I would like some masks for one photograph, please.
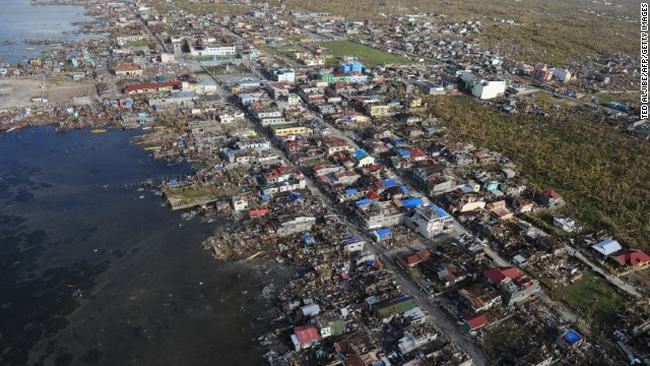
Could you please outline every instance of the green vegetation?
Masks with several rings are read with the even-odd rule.
[[[591,232],[605,229],[629,246],[650,250],[650,215],[650,159],[650,145],[630,138],[616,131],[608,125],[589,120],[590,115],[587,109],[572,113],[570,117],[559,115],[543,118],[530,114],[511,115],[487,108],[469,97],[445,97],[428,98],[431,113],[441,119],[441,124],[447,128],[449,139],[460,141],[471,141],[480,146],[504,153],[516,163],[524,177],[528,178],[531,188],[537,190],[550,187],[558,191],[569,204],[564,209]]]
[[[507,319],[504,322],[489,328],[485,331],[485,335],[482,338],[482,347],[492,361],[492,364],[514,364],[516,359],[525,355],[530,351],[530,345],[534,336],[529,333],[520,323],[513,319]]]
[[[323,42],[321,45],[335,55],[340,57],[351,56],[356,57],[368,67],[373,67],[378,65],[391,63],[396,64],[402,64],[409,63],[410,60],[401,56],[392,54],[370,47],[346,40],[339,41],[335,41]]]
[[[523,61],[538,63],[562,64],[597,53],[608,53],[623,52],[633,55],[638,55],[639,49],[637,30],[638,4],[631,1],[622,1],[614,4],[582,0],[548,0],[544,1],[532,0],[404,0],[400,2],[392,1],[361,0],[353,2],[341,0],[321,1],[289,0],[289,4],[305,10],[330,12],[354,19],[372,19],[377,22],[388,21],[382,14],[408,14],[428,12],[448,15],[450,20],[458,21],[469,20],[478,20],[482,22],[483,31],[480,37],[481,44],[498,48],[501,54]],[[512,20],[517,24],[511,25],[501,23],[501,20]]]
[[[147,46],[153,41],[149,39],[144,39],[133,41],[127,42],[126,45],[128,47],[142,47]]]
[[[296,52],[303,52],[304,50],[303,48],[297,45],[289,45],[291,44],[286,45],[272,46],[266,44],[257,46],[261,49],[274,55],[288,57],[293,59]]]
[[[167,188],[164,193],[173,209],[176,209],[201,205],[221,199],[228,199],[238,192],[237,186],[230,189],[219,186],[192,186],[177,188]]]
[[[186,12],[197,15],[208,15],[210,14],[220,16],[244,12],[249,9],[245,6],[228,2],[220,2],[216,3],[212,2],[198,2],[190,0],[172,0],[174,5]]]
[[[615,320],[617,309],[622,305],[622,298],[610,287],[608,283],[591,272],[585,271],[581,280],[574,284],[564,287],[551,288],[551,296],[565,302],[580,313],[582,317],[587,323],[594,322],[601,324],[606,324]]]
[[[632,106],[639,108],[640,104],[639,93],[638,91],[629,91],[622,93],[600,93],[596,95],[599,104],[603,105],[607,105],[609,102],[628,103]]]
[[[534,103],[541,107],[545,109],[555,107],[553,106],[558,105],[563,108],[575,106],[579,103],[577,101],[569,98],[562,98],[556,97],[544,91],[534,93]]]
[[[534,215],[532,214],[524,214],[523,218],[537,227],[542,229],[547,232],[557,236],[561,236],[564,237],[569,236],[569,233],[556,226],[552,225],[553,219],[553,214],[550,212],[542,212],[544,213]]]
[[[308,160],[302,161],[301,164],[302,166],[310,168],[319,165],[326,164],[329,162],[328,161],[324,159],[319,157],[315,157]]]

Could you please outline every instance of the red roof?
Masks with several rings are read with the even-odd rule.
[[[411,152],[411,156],[414,158],[426,157],[426,155],[422,150],[418,149],[413,149]]]
[[[468,319],[466,321],[470,329],[471,330],[475,330],[488,324],[488,318],[483,314],[481,314]]]
[[[380,197],[378,193],[374,191],[371,190],[366,193],[366,197],[371,200],[378,200]]]
[[[518,279],[522,276],[521,272],[515,267],[507,267],[505,268],[494,268],[486,270],[483,273],[486,278],[491,282],[495,284],[499,284],[506,278],[510,278],[514,280]]]
[[[640,250],[636,249],[630,249],[626,250],[620,251],[611,257],[623,266],[627,265],[633,267],[640,266],[646,264],[650,262],[650,256],[644,252]]]
[[[546,189],[540,193],[541,196],[554,198],[555,199],[560,199],[561,197],[557,192],[551,189]]]
[[[307,325],[303,326],[297,326],[294,328],[294,332],[299,341],[303,345],[307,345],[312,343],[321,339],[320,334],[318,328],[314,325]]]
[[[418,252],[408,255],[402,256],[397,259],[399,263],[403,266],[412,268],[416,266],[420,263],[430,258],[431,254],[430,250],[425,249]]]
[[[258,216],[263,216],[269,213],[270,211],[267,209],[254,209],[249,211],[249,216],[253,217]]]

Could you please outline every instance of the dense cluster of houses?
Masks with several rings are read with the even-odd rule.
[[[301,273],[282,288],[276,300],[275,332],[264,337],[272,351],[266,355],[272,364],[395,365],[470,365],[469,347],[488,344],[492,338],[507,337],[503,324],[525,330],[530,344],[512,356],[515,364],[548,365],[558,361],[582,365],[595,354],[609,361],[620,357],[596,346],[577,321],[569,321],[558,302],[549,298],[541,284],[572,285],[594,265],[608,274],[632,273],[650,265],[650,257],[638,248],[625,248],[615,239],[599,235],[581,235],[578,243],[567,238],[581,231],[576,221],[557,211],[567,203],[554,188],[532,189],[507,156],[454,140],[427,112],[427,100],[437,95],[466,93],[482,100],[508,100],[530,92],[525,80],[569,92],[595,73],[583,69],[526,64],[504,60],[477,44],[480,21],[456,22],[435,14],[388,17],[386,22],[356,22],[326,13],[308,14],[253,3],[248,13],[221,17],[192,14],[177,10],[161,13],[144,1],[102,4],[114,14],[101,25],[112,37],[101,47],[64,55],[65,61],[45,58],[39,67],[63,73],[95,75],[101,114],[124,127],[162,127],[151,134],[157,156],[173,156],[196,162],[199,168],[194,177],[164,184],[167,198],[180,197],[178,207],[215,206],[241,229],[236,240],[229,236],[211,238],[207,244],[220,258],[241,259],[263,255],[298,265]],[[410,64],[370,67],[359,57],[333,57],[318,42],[343,37],[413,59]],[[299,42],[302,46],[288,54],[275,54],[272,48]],[[616,74],[629,63],[623,60],[596,74]],[[630,342],[620,342],[629,354],[640,355]],[[442,332],[447,321],[456,327]],[[230,66],[241,71],[231,75]]]

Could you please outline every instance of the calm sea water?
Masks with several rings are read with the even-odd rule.
[[[0,0],[0,63],[13,63],[26,60],[31,57],[39,54],[46,46],[27,45],[22,42],[27,39],[43,39],[74,40],[85,36],[80,34],[75,34],[75,27],[70,23],[80,21],[87,21],[92,19],[83,15],[84,8],[79,6],[32,6],[30,0]],[[16,41],[13,45],[1,44],[3,40]]]
[[[146,180],[187,173],[192,169],[185,165],[173,165],[153,160],[139,147],[130,144],[129,140],[136,132],[113,130],[101,135],[93,135],[87,130],[60,132],[51,127],[38,127],[0,135],[0,350],[0,365],[238,365],[261,364],[260,352],[253,338],[264,332],[261,320],[255,320],[267,311],[267,305],[258,298],[269,270],[261,265],[229,264],[215,261],[199,244],[216,227],[193,220],[187,221],[161,205],[161,200],[148,189],[123,188]]]

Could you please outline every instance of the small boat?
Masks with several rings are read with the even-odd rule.
[[[19,128],[17,127],[11,127],[13,128],[8,128],[10,129],[6,130],[6,133],[12,132],[13,131]]]
[[[95,129],[91,130],[91,133],[96,134],[102,134],[107,132],[107,130],[103,129]]]

